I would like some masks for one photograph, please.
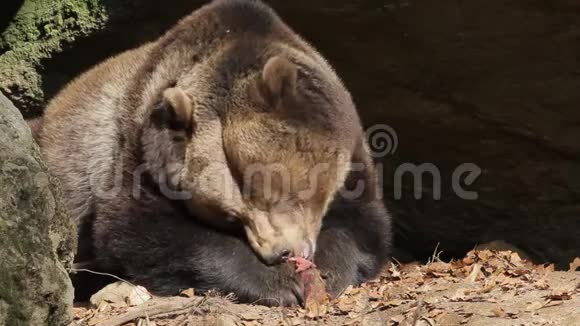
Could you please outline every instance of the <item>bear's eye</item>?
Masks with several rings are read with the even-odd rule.
[[[226,221],[229,223],[235,223],[238,219],[238,217],[233,215],[229,215],[229,213],[226,217]]]
[[[239,221],[241,220],[241,216],[238,212],[231,210],[227,210],[225,213],[226,221],[230,223],[234,223]]]

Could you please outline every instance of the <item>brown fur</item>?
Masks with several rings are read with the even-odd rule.
[[[43,120],[43,118],[41,117],[30,119],[26,121],[28,125],[31,130],[33,137],[35,141],[40,142],[42,130]]]
[[[95,215],[99,225],[100,210],[107,210],[107,201],[121,192],[139,194],[135,181],[142,185],[150,181],[161,194],[171,199],[184,200],[192,215],[218,226],[225,227],[238,219],[243,222],[248,239],[254,250],[267,262],[273,262],[285,249],[296,255],[312,257],[323,218],[350,171],[350,163],[363,138],[360,122],[350,95],[327,62],[309,45],[292,31],[266,6],[256,1],[223,0],[213,2],[185,18],[159,40],[110,59],[89,71],[67,86],[50,104],[45,113],[41,144],[50,169],[62,181],[67,205],[82,227]],[[251,168],[259,171],[256,178],[245,178]],[[275,173],[280,166],[288,181]],[[273,177],[269,184],[263,175]]]

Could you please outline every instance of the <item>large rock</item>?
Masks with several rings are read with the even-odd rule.
[[[0,92],[0,325],[67,325],[71,318],[73,295],[72,285],[66,271],[71,267],[76,242],[75,227],[63,209],[59,192],[48,175],[30,131],[18,110]]]
[[[314,44],[329,58],[352,91],[367,128],[381,123],[392,127],[398,138],[398,148],[379,160],[384,164],[385,196],[395,216],[396,245],[413,256],[428,257],[438,244],[444,254],[459,257],[479,243],[500,240],[511,242],[539,262],[556,262],[563,267],[575,256],[580,255],[580,139],[580,4],[571,0],[523,0],[507,2],[500,0],[480,0],[461,2],[454,0],[429,1],[323,0],[299,1],[275,0],[270,2],[285,20]],[[169,0],[161,2],[150,0],[102,0],[110,21],[105,29],[79,41],[73,47],[44,62],[43,89],[49,97],[80,72],[110,55],[156,37],[179,18],[207,1],[195,0]],[[477,192],[477,200],[462,199],[452,187],[453,172],[464,163],[472,163],[481,169],[482,175],[466,189]],[[416,187],[408,172],[399,188],[396,181],[397,173],[405,163],[428,163],[437,168],[441,182],[434,184],[426,174],[422,187]],[[416,190],[422,195],[419,199],[414,196]]]
[[[10,95],[10,97],[26,115],[32,115],[35,109],[42,107],[44,100],[43,82],[40,72],[42,60],[48,58],[79,37],[88,35],[102,26],[106,19],[105,11],[99,0],[56,0],[52,1],[40,0],[9,0],[3,2],[0,11],[0,91]],[[4,30],[4,22],[10,22]]]

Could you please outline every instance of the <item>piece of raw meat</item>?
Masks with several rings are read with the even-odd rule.
[[[302,279],[304,286],[304,291],[305,307],[309,315],[321,315],[325,314],[326,306],[330,301],[330,297],[327,292],[325,283],[321,276],[321,275],[315,264],[311,261],[300,257],[295,257],[288,260],[296,265],[296,271]]]

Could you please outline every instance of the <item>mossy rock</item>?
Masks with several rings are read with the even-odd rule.
[[[79,37],[87,35],[103,26],[106,19],[105,11],[99,0],[56,0],[52,1],[38,0],[25,0],[15,15],[9,25],[0,36],[0,89],[14,101],[24,113],[28,115],[30,111],[40,106],[44,99],[42,87],[42,79],[39,73],[41,61],[50,57],[54,53],[61,51],[64,45],[70,43]]]
[[[71,266],[76,245],[76,233],[74,224],[65,212],[55,180],[48,175],[47,169],[40,156],[39,150],[32,137],[30,130],[19,112],[6,97],[0,93],[0,190],[0,269],[0,325],[66,325],[71,321],[73,290],[67,271]]]

